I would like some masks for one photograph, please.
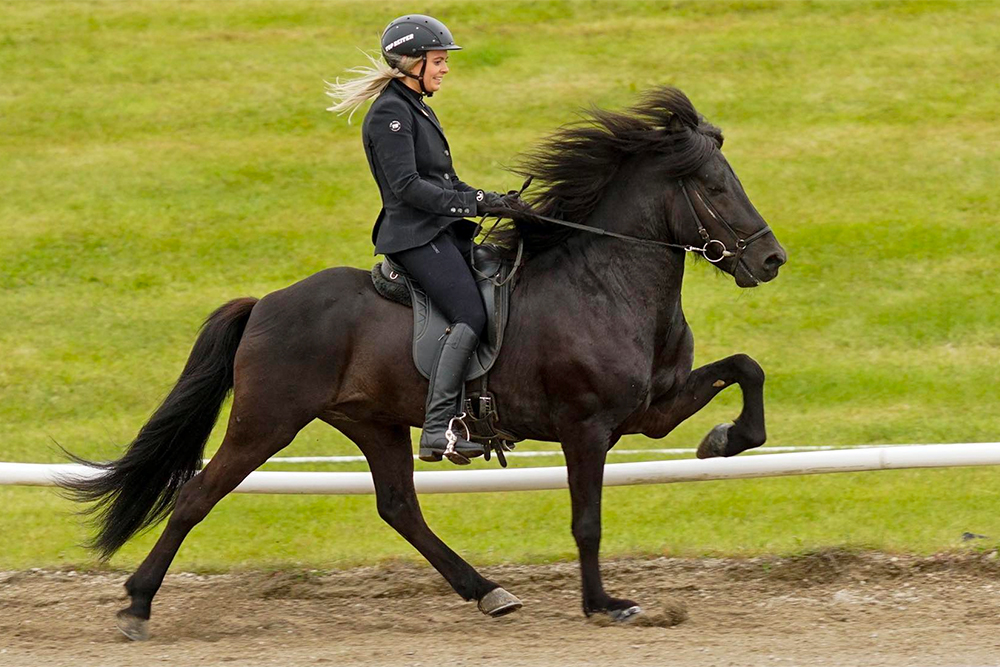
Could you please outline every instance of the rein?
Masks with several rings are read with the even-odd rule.
[[[546,222],[589,232],[596,234],[649,245],[666,247],[684,250],[684,251],[701,253],[705,258],[714,263],[734,254],[725,249],[725,244],[717,240],[706,239],[706,244],[700,247],[682,244],[677,244],[627,235],[581,224],[562,220],[530,212],[519,212],[518,215],[522,215]],[[722,246],[721,255],[715,259],[710,259],[706,253],[714,242]]]
[[[687,252],[699,253],[708,262],[715,264],[728,257],[735,257],[735,264],[742,264],[747,273],[756,280],[749,268],[743,261],[742,255],[751,243],[763,237],[772,231],[766,223],[763,228],[744,239],[712,205],[695,189],[695,195],[714,220],[718,221],[736,241],[736,252],[730,251],[723,241],[711,237],[693,203],[684,179],[680,178],[678,182],[689,210],[697,225],[699,235],[704,243],[701,247],[684,244],[679,244],[633,236],[551,217],[528,211],[517,211],[518,215],[587,232],[651,246],[657,246],[677,249]],[[523,240],[519,238],[517,257],[512,271],[503,282],[499,283],[490,278],[495,285],[499,286],[511,280],[520,267],[523,250]],[[529,176],[517,194],[523,193],[534,177]],[[498,216],[496,221],[487,233],[484,242],[502,219]],[[473,267],[478,275],[485,276]]]

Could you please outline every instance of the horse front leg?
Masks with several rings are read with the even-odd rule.
[[[743,409],[734,422],[717,425],[704,437],[697,450],[697,458],[731,457],[749,449],[761,446],[766,440],[763,393],[764,372],[755,360],[744,354],[737,354],[706,365],[692,371],[678,393],[665,408],[658,409],[666,418],[657,424],[655,437],[663,437],[679,424],[708,404],[717,394],[732,384],[738,384],[743,394]]]
[[[599,554],[601,535],[601,504],[603,481],[603,474],[607,452],[611,445],[609,433],[584,428],[562,435],[561,445],[566,459],[572,508],[572,532],[578,547],[581,571],[583,611],[588,617],[596,613],[607,613],[613,620],[622,621],[642,611],[634,601],[612,597],[605,592],[600,571]]]

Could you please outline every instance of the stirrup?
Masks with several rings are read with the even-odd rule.
[[[451,462],[457,465],[468,465],[472,462],[469,458],[455,449],[455,445],[460,438],[454,433],[454,424],[456,420],[460,423],[465,431],[465,441],[471,441],[471,434],[464,420],[467,414],[463,411],[460,415],[451,418],[445,433],[445,437],[447,441],[447,445],[443,453],[444,457],[448,458]]]
[[[471,434],[463,420],[467,414],[463,413],[455,417],[451,418],[445,431],[434,438],[426,438],[427,430],[421,436],[421,442],[418,459],[427,462],[438,462],[446,456],[457,465],[466,465],[471,463],[471,459],[485,454],[481,444],[469,441]],[[463,440],[456,432],[455,421],[463,425],[467,437]],[[444,447],[440,446],[442,435],[445,441]]]

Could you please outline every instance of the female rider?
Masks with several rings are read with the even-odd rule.
[[[418,457],[426,461],[439,461],[444,455],[456,464],[468,464],[470,458],[484,454],[483,446],[460,438],[451,425],[458,416],[466,370],[486,323],[485,309],[467,260],[478,225],[462,216],[511,213],[524,207],[516,195],[480,191],[459,180],[452,164],[449,146],[437,117],[425,101],[441,88],[443,78],[449,71],[448,52],[460,49],[443,23],[426,15],[406,15],[393,20],[383,32],[381,43],[384,62],[370,57],[373,67],[350,70],[361,77],[331,85],[328,94],[338,102],[328,110],[352,113],[368,99],[376,98],[363,121],[362,137],[369,166],[381,193],[382,207],[372,233],[376,254],[384,254],[403,267],[451,322],[442,339],[442,344],[430,381]]]

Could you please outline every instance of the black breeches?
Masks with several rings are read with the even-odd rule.
[[[418,283],[425,291],[430,299],[447,317],[451,323],[462,322],[469,326],[478,336],[482,336],[486,323],[485,308],[468,262],[472,241],[467,239],[458,239],[450,227],[425,245],[392,254],[391,259],[401,265]]]

